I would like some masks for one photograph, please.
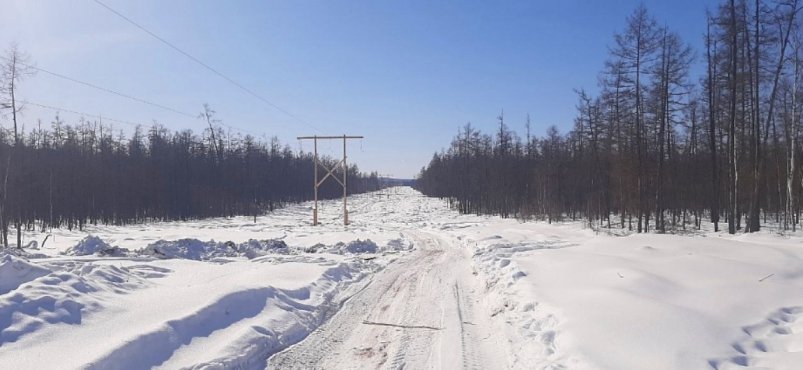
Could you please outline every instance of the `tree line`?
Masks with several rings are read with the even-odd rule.
[[[447,198],[461,212],[499,214],[506,217],[553,220],[582,218],[602,226],[627,228],[639,232],[676,230],[688,227],[700,228],[704,219],[712,222],[716,231],[724,221],[730,233],[759,231],[766,222],[775,222],[785,229],[796,229],[800,219],[802,169],[800,143],[803,36],[800,20],[801,0],[725,0],[707,14],[704,51],[696,52],[668,27],[659,25],[642,4],[627,19],[623,30],[615,34],[608,56],[598,77],[598,94],[578,89],[577,115],[572,129],[561,135],[553,125],[543,137],[531,136],[529,116],[525,122],[526,138],[522,138],[507,127],[502,114],[498,118],[499,131],[492,135],[479,132],[469,124],[459,130],[448,149],[436,154],[420,173],[417,186],[427,195]],[[695,62],[706,70],[696,82],[689,72]]]
[[[290,202],[299,202],[312,199],[312,191],[314,159],[311,153],[295,152],[275,138],[264,140],[225,131],[208,105],[201,115],[208,127],[199,135],[190,130],[172,131],[157,123],[149,127],[137,126],[129,136],[105,123],[83,119],[68,125],[57,114],[51,123],[26,130],[17,125],[20,101],[13,95],[22,70],[12,62],[20,55],[14,48],[4,64],[0,105],[13,124],[0,130],[0,235],[3,247],[9,247],[9,233],[16,229],[17,245],[21,246],[21,235],[25,230],[57,228],[81,229],[88,224],[108,224],[119,225],[152,221],[183,220],[241,215],[258,216]],[[353,164],[347,168],[348,191],[352,194],[375,190],[381,186],[377,173],[363,174]],[[332,180],[321,185],[318,196],[324,199],[342,197],[342,188]],[[334,159],[322,158],[330,168],[335,165]]]

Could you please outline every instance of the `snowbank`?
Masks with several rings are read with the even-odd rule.
[[[283,240],[259,240],[251,239],[248,241],[238,245],[237,251],[249,259],[252,259],[270,254],[287,254],[291,252],[287,245]]]
[[[410,240],[403,238],[390,239],[385,247],[380,247],[370,239],[358,239],[347,242],[339,241],[332,245],[326,245],[319,243],[311,247],[303,249],[291,249],[283,239],[267,239],[261,240],[253,239],[237,244],[233,242],[202,241],[194,238],[187,238],[175,240],[158,240],[132,253],[127,249],[111,246],[100,238],[92,235],[83,238],[80,242],[64,251],[61,255],[80,256],[93,255],[119,257],[135,255],[155,257],[161,259],[184,259],[200,261],[212,261],[219,258],[234,257],[244,257],[251,259],[271,255],[282,255],[302,253],[327,253],[340,255],[371,254],[382,252],[388,252],[409,251],[413,249],[413,244]]]
[[[307,253],[327,253],[340,255],[359,254],[372,254],[377,253],[380,249],[375,242],[369,239],[364,240],[356,239],[347,243],[342,241],[338,242],[333,245],[325,245],[321,243],[318,243],[304,250]]]
[[[558,347],[563,335],[560,330],[561,316],[553,306],[545,302],[525,284],[518,284],[522,280],[529,281],[528,274],[520,266],[517,258],[524,254],[553,249],[572,247],[574,244],[558,240],[527,241],[514,243],[497,234],[468,244],[476,247],[473,257],[475,270],[484,281],[486,299],[485,304],[491,316],[505,322],[509,337],[516,338],[516,344],[531,350],[511,353],[512,363],[525,364],[535,369],[585,368],[580,355],[568,354],[566,350]]]
[[[197,239],[192,239],[189,238],[172,241],[160,240],[147,246],[138,253],[153,256],[159,258],[173,259],[174,258],[195,260],[199,261],[206,260],[217,257],[232,257],[237,255],[236,250],[229,245],[224,243],[218,243],[214,241],[204,242]]]
[[[397,238],[389,240],[385,248],[382,249],[385,251],[397,252],[400,251],[410,251],[414,249],[414,244],[411,240],[404,238]]]
[[[18,257],[7,254],[5,254],[0,261],[0,296],[18,288],[21,285],[40,277],[49,274],[50,270],[32,263],[26,261]]]
[[[0,296],[0,357],[5,368],[98,368],[136,369],[145,368],[255,368],[264,365],[268,356],[302,339],[335,313],[343,302],[369,282],[364,277],[377,269],[371,261],[333,256],[324,263],[307,263],[293,262],[278,264],[256,263],[242,260],[220,265],[201,263],[183,259],[153,260],[144,265],[142,261],[122,259],[94,262],[64,259],[51,262],[55,272],[31,281],[8,294]]]
[[[146,280],[127,269],[114,266],[103,266],[90,263],[75,264],[69,263],[59,266],[61,271],[53,271],[12,258],[8,264],[14,269],[22,267],[21,271],[27,271],[24,278],[16,280],[20,285],[0,296],[0,347],[57,324],[66,324],[77,325],[83,322],[85,315],[103,308],[105,300],[103,296],[123,294],[146,285]],[[6,256],[0,270],[4,270],[8,256]]]
[[[128,254],[129,250],[110,245],[97,236],[88,235],[75,245],[66,250],[61,254],[76,256],[96,255],[105,256],[123,256]]]
[[[355,254],[362,253],[376,253],[378,249],[377,244],[367,238],[365,241],[358,239],[345,244],[342,248],[343,252]]]
[[[222,257],[233,257],[244,256],[251,259],[269,254],[289,254],[290,250],[285,242],[281,240],[259,240],[251,239],[246,242],[239,244],[235,244],[231,241],[223,243],[214,241],[214,240],[206,242],[195,239],[187,238],[173,241],[161,240],[151,244],[139,251],[139,254],[157,257],[157,258],[170,259],[176,258],[203,261],[207,261]]]
[[[725,369],[749,366],[772,369],[796,369],[803,361],[803,259],[800,241],[770,236],[724,238],[713,235],[702,237],[663,235],[634,235],[626,237],[589,237],[579,234],[571,243],[550,239],[547,232],[560,229],[539,225],[524,225],[503,230],[495,241],[477,236],[475,264],[498,303],[494,312],[503,316],[526,337],[535,338],[544,350],[542,358],[573,368],[636,369],[656,368],[677,369]]]

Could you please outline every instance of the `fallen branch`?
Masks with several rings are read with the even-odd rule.
[[[439,330],[443,330],[443,328],[434,327],[430,326],[418,325],[403,325],[397,324],[383,323],[367,321],[363,321],[363,324],[370,325],[385,326],[402,328],[409,329],[418,329]]]
[[[43,249],[45,248],[45,244],[50,236],[51,236],[51,234],[47,234],[44,239],[40,247],[38,247]]]
[[[758,280],[760,282],[762,282],[770,277],[774,276],[774,273],[770,274]]]

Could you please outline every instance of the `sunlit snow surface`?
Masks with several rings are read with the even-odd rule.
[[[342,202],[323,202],[320,227],[311,226],[311,204],[291,206],[254,220],[248,217],[114,227],[90,226],[82,232],[55,230],[42,248],[28,252],[48,256],[29,259],[0,255],[0,368],[19,369],[264,368],[272,363],[298,364],[298,356],[310,356],[309,367],[350,368],[691,369],[803,369],[803,236],[781,236],[771,232],[733,236],[705,231],[691,235],[614,235],[586,228],[582,223],[545,224],[455,213],[442,200],[427,198],[406,187],[350,197],[350,227],[341,225]],[[25,239],[41,242],[46,234],[30,233]],[[324,343],[327,335],[341,338],[345,343]],[[455,290],[440,291],[438,282]]]

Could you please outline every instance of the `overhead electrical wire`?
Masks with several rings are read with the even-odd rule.
[[[161,104],[137,97],[111,89],[54,72],[45,69],[34,65],[18,61],[16,62],[27,68],[42,72],[52,76],[56,77],[101,91],[138,102],[156,107],[176,113],[194,119],[198,119],[199,115],[189,113]],[[64,108],[60,108],[26,101],[25,103],[43,108],[55,110],[59,110],[71,113],[83,115],[91,117],[102,117],[99,115],[80,112]],[[252,135],[256,137],[261,136],[258,133],[222,123],[218,123],[222,126],[234,131]],[[134,123],[106,118],[107,120],[130,124]],[[8,60],[7,58],[0,56],[0,59]]]
[[[88,117],[120,123],[133,126],[140,126],[146,124],[111,118],[100,115],[77,111],[65,108],[42,104],[25,100],[18,100],[19,103],[31,105],[41,108],[47,109],[59,112],[66,112]]]
[[[152,106],[188,117],[193,118],[198,118],[198,114],[192,114],[161,104],[133,96],[88,82],[79,80],[68,76],[47,70],[37,66],[17,61],[17,62],[25,67],[53,76],[62,79],[108,93],[115,95],[141,103]]]
[[[102,120],[111,121],[134,126],[148,126],[149,124],[116,119],[111,118],[97,114],[87,113],[66,108],[32,102],[27,100],[18,100],[20,103],[34,106],[59,112],[66,112],[88,117],[95,118]],[[233,126],[220,123],[220,125],[234,131],[259,137],[259,134]]]
[[[196,119],[201,117],[199,115],[193,114],[162,104],[128,94],[109,88],[51,71],[41,67],[27,63],[16,61],[25,67],[65,80],[137,102],[155,107],[187,117]],[[317,131],[317,128],[302,120],[298,117],[276,105],[252,91],[246,88],[235,81],[153,33],[98,0],[95,0],[95,2],[134,25],[155,38],[209,70],[253,96],[280,111]],[[134,126],[147,124],[133,122],[105,117],[97,114],[93,114],[55,106],[28,101],[18,100],[22,103],[46,109],[71,113],[88,117],[103,119],[110,121]],[[260,134],[223,123],[218,123],[222,126],[235,131],[260,137]],[[8,61],[8,57],[0,56],[0,59]]]
[[[315,126],[279,106],[248,88],[197,58],[168,41],[114,9],[99,0],[93,0],[94,2],[146,33],[162,43],[218,76],[246,93],[290,117],[316,131],[320,131]]]

